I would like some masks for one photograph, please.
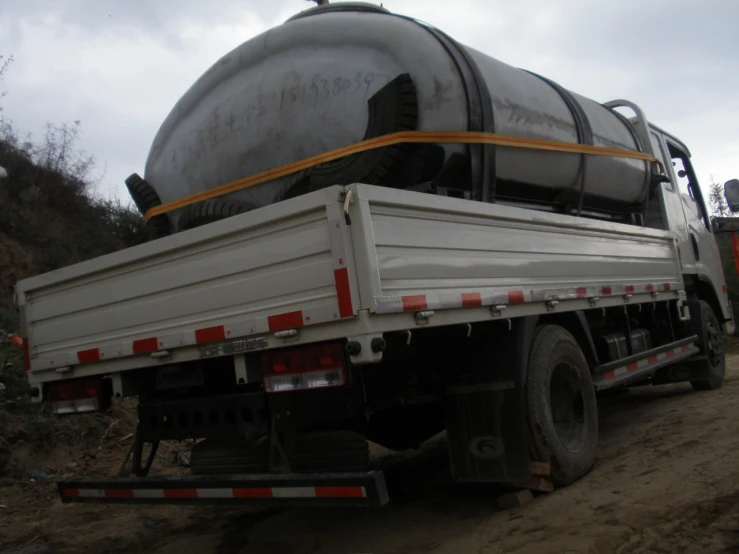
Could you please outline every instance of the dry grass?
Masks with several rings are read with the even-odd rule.
[[[143,219],[133,207],[96,197],[93,193],[97,180],[93,158],[74,148],[80,128],[76,125],[50,126],[41,144],[21,140],[17,132],[7,124],[0,124],[0,164],[7,170],[9,177],[0,181],[0,309],[6,313],[0,316],[0,322],[14,312],[12,289],[18,280],[119,250],[146,241],[147,236]]]

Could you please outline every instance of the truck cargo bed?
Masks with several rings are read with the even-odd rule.
[[[675,243],[670,233],[646,228],[365,185],[332,187],[18,283],[18,299],[29,347],[31,384],[73,377],[106,374],[161,364],[157,352],[166,351],[168,362],[283,346],[284,330],[301,329],[290,338],[295,342],[309,342],[413,328],[421,313],[424,325],[444,325],[487,320],[506,309],[505,316],[559,309],[581,309],[596,299],[602,306],[623,304],[623,295],[674,297],[683,287]]]

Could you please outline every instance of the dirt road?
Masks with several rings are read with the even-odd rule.
[[[726,385],[720,391],[695,393],[689,385],[636,388],[625,395],[600,400],[601,440],[596,468],[577,484],[540,497],[526,507],[504,512],[496,510],[491,486],[459,486],[448,478],[443,438],[411,456],[399,456],[386,470],[392,504],[381,510],[315,509],[261,510],[182,507],[121,507],[59,504],[50,485],[0,523],[2,551],[28,554],[52,552],[153,552],[159,554],[179,554],[183,552],[304,554],[313,553],[497,553],[586,552],[590,553],[673,552],[739,552],[739,354],[729,356]]]

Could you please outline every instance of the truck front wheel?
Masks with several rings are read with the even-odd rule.
[[[598,418],[596,397],[588,364],[577,342],[567,330],[557,325],[544,325],[537,330],[529,355],[526,390],[526,397],[533,454],[538,461],[549,462],[551,466],[551,478],[555,485],[562,486],[574,482],[590,470],[595,460],[598,436]]]
[[[721,327],[717,317],[710,304],[703,300],[699,300],[701,324],[699,331],[699,344],[705,359],[699,363],[705,366],[709,376],[706,380],[691,381],[693,388],[697,390],[714,390],[720,388],[724,382],[725,370],[725,354]]]

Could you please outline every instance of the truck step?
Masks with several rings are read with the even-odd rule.
[[[594,385],[596,390],[600,391],[649,378],[656,370],[680,360],[684,360],[698,354],[701,350],[696,346],[697,336],[692,336],[684,339],[665,345],[625,358],[599,366],[594,371]]]
[[[130,504],[253,504],[295,506],[336,506],[381,507],[389,501],[384,476],[381,470],[357,473],[279,474],[266,474],[223,476],[148,477],[144,478],[126,477],[101,479],[85,478],[64,480],[58,484],[58,490],[63,503],[83,502]]]

